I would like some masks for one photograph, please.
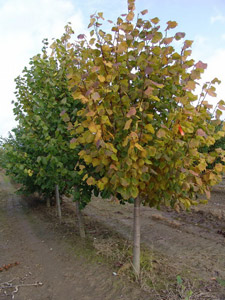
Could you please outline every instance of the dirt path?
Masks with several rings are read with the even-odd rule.
[[[13,187],[4,175],[0,175],[0,266],[18,262],[20,264],[11,266],[7,271],[0,272],[0,284],[14,279],[13,284],[23,284],[40,282],[44,285],[21,287],[15,295],[15,300],[34,300],[38,299],[71,300],[115,300],[124,299],[151,300],[156,299],[143,291],[137,286],[126,281],[125,277],[113,276],[114,269],[101,260],[99,256],[93,256],[93,241],[100,245],[103,240],[105,246],[112,236],[107,228],[111,228],[128,239],[132,239],[132,205],[121,206],[115,203],[96,198],[85,208],[84,213],[88,232],[91,237],[92,251],[89,251],[89,245],[87,241],[81,241],[74,232],[74,204],[67,199],[63,206],[63,226],[56,222],[54,207],[46,213],[46,208],[42,206],[31,206],[36,202],[31,200],[30,204],[15,195]],[[153,252],[153,276],[165,277],[170,272],[169,276],[176,281],[177,274],[194,282],[195,292],[189,300],[225,300],[225,192],[217,191],[212,194],[212,198],[208,205],[197,207],[189,212],[177,213],[168,209],[157,210],[148,208],[142,208],[142,240]],[[106,232],[102,241],[100,236],[96,231],[96,223],[100,223],[100,229]],[[0,299],[12,299],[12,289],[7,290],[11,296],[3,296],[4,288],[0,293]],[[189,299],[176,295],[174,297],[156,298],[162,300]],[[154,274],[154,267],[157,263],[157,273]]]
[[[14,194],[14,190],[8,179],[1,175],[0,178],[0,267],[18,262],[18,265],[13,265],[7,270],[0,271],[0,285],[11,280],[13,285],[35,283],[39,282],[43,285],[19,287],[18,292],[14,294],[16,300],[34,300],[38,299],[43,300],[47,299],[58,300],[93,300],[146,299],[150,299],[149,295],[142,291],[135,285],[130,284],[113,275],[110,268],[98,261],[89,260],[86,254],[84,257],[78,242],[78,251],[76,248],[76,243],[66,235],[55,228],[52,223],[42,219],[39,214],[35,214],[35,209],[30,215],[30,208],[26,207],[20,197]],[[13,299],[14,288],[6,290],[9,296],[4,295],[5,289],[0,290],[0,299]]]

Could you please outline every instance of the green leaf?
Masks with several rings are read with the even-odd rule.
[[[73,138],[70,142],[70,149],[75,149],[76,148],[78,144],[75,138]]]
[[[177,283],[178,285],[182,285],[183,281],[180,275],[178,275],[176,279],[177,279]]]
[[[225,280],[218,278],[216,279],[217,281],[220,285],[225,287]]]
[[[132,186],[134,187],[131,187],[130,191],[131,195],[133,198],[137,198],[137,197],[139,193],[139,191],[137,187],[136,186]]]
[[[118,159],[116,155],[117,154],[112,154],[111,157],[114,161],[118,161]]]

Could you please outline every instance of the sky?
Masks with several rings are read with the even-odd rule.
[[[127,12],[127,0],[33,0],[0,0],[0,85],[1,89],[0,100],[0,136],[7,137],[9,131],[16,126],[13,113],[13,106],[11,103],[14,98],[15,86],[14,79],[21,74],[23,68],[29,64],[29,59],[41,51],[43,38],[47,38],[51,41],[52,38],[60,38],[64,31],[64,26],[69,22],[71,22],[76,35],[83,33],[87,33],[90,15],[96,12],[103,12],[106,19],[115,20],[121,14]],[[194,40],[192,48],[192,57],[197,61],[201,60],[209,65],[203,77],[204,82],[211,80],[217,76],[222,82],[217,91],[217,98],[210,99],[210,102],[215,104],[220,99],[225,99],[225,0],[136,0],[136,13],[147,8],[149,13],[144,17],[151,18],[157,17],[161,20],[160,24],[163,30],[167,21],[178,21],[177,31],[186,33],[186,39]]]

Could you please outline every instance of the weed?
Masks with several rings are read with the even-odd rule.
[[[193,291],[186,286],[183,280],[179,274],[176,279],[177,279],[177,285],[179,294],[181,298],[182,299],[186,300],[190,300],[192,295],[193,295]]]

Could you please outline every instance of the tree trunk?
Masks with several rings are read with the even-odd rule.
[[[57,214],[59,218],[59,219],[61,223],[61,208],[60,201],[59,192],[59,188],[57,184],[55,187],[56,202],[57,206]]]
[[[81,238],[85,238],[85,234],[84,223],[82,214],[80,208],[79,209],[80,202],[78,199],[76,202],[76,211],[78,222],[79,229],[79,233]]]
[[[139,197],[137,197],[134,201],[134,209],[133,228],[133,265],[134,271],[137,276],[139,276],[140,272],[140,206],[141,202]]]
[[[51,205],[50,200],[49,196],[46,200],[46,204],[47,208],[50,208]]]

